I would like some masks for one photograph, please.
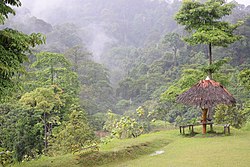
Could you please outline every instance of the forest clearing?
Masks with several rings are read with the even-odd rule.
[[[0,166],[56,167],[118,166],[122,167],[133,166],[163,167],[224,166],[250,166],[250,128],[250,2],[241,0],[80,0],[0,0]]]

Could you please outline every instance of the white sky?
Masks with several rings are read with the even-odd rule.
[[[31,0],[20,0],[22,3],[22,7],[26,7],[27,8],[31,11],[32,15],[36,16],[42,19],[47,20],[48,17],[51,17],[48,15],[52,13],[48,13],[44,12],[47,10],[50,11],[54,11],[59,8],[68,8],[73,5],[71,4],[74,3],[74,0],[68,1],[70,0]],[[244,4],[245,6],[250,5],[250,0],[235,0],[240,4]],[[233,0],[227,0],[229,2]],[[107,1],[109,0],[105,0]]]
[[[60,5],[60,2],[63,2],[64,3],[68,1],[69,0],[33,0],[32,4],[31,2],[30,4],[30,0],[21,0],[22,4],[25,6],[30,6],[28,7],[37,6],[35,7],[40,6],[42,9],[44,6],[48,6],[47,5],[51,6],[51,7]],[[250,0],[236,0],[239,4],[250,5]],[[233,0],[227,0],[229,2]],[[48,4],[46,5],[43,4]]]
[[[239,4],[243,4],[247,6],[248,5],[250,5],[250,0],[236,0]],[[229,2],[233,0],[228,0]]]
[[[70,2],[67,0],[33,0],[31,3],[30,0],[21,0],[22,4],[22,6],[24,6],[30,8],[40,8],[40,10],[42,10],[48,8],[52,9],[56,7],[60,6],[60,4],[66,4],[70,5]],[[250,0],[236,0],[239,4],[250,5]],[[229,2],[233,0],[227,0]]]

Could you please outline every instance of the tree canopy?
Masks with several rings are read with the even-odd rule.
[[[3,24],[5,20],[6,19],[8,18],[8,14],[15,14],[15,11],[10,7],[13,6],[17,6],[17,7],[21,6],[21,2],[18,0],[1,0],[0,3],[0,24]]]
[[[45,38],[42,34],[38,33],[33,33],[29,35],[23,33],[9,28],[5,28],[7,29],[0,30],[0,92],[1,98],[9,92],[13,88],[15,84],[13,82],[12,77],[19,73],[23,73],[25,70],[23,63],[28,60],[28,55],[31,51],[30,47],[31,48],[37,45],[45,43]],[[10,6],[20,6],[21,2],[18,0],[4,0],[0,2],[0,22],[2,25],[7,17],[8,19],[8,14],[15,14],[15,11]]]
[[[191,44],[211,44],[215,46],[227,46],[241,38],[239,35],[234,35],[233,32],[240,24],[232,24],[228,22],[220,20],[224,17],[232,13],[232,9],[236,6],[232,3],[227,3],[223,0],[209,0],[204,3],[198,2],[199,1],[184,0],[180,11],[176,14],[175,18],[178,23],[185,26],[185,29],[191,32],[191,36],[184,39]]]
[[[190,34],[188,37],[184,38],[186,42],[193,45],[198,44],[205,44],[209,46],[209,50],[208,54],[209,60],[209,65],[213,64],[212,63],[212,46],[221,46],[225,47],[241,38],[241,36],[233,34],[235,30],[241,23],[234,24],[221,20],[223,17],[228,15],[232,13],[232,9],[236,6],[232,3],[228,3],[224,0],[209,0],[203,3],[198,1],[184,0],[181,8],[177,14],[176,13],[175,19],[178,23],[185,26],[185,28]],[[210,69],[208,74],[212,79],[212,72]]]

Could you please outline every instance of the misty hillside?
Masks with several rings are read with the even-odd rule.
[[[37,18],[42,19],[52,25],[73,24],[77,26],[79,30],[86,31],[89,33],[93,33],[97,36],[102,35],[106,36],[106,38],[114,40],[116,44],[139,46],[143,46],[148,42],[153,40],[158,41],[163,34],[174,31],[176,28],[176,23],[173,19],[174,14],[176,13],[180,5],[180,2],[176,1],[175,5],[162,1],[150,1],[146,0],[130,1],[126,0],[116,1],[105,1],[99,0],[93,1],[87,0],[85,1],[75,0],[72,2],[63,2],[58,1],[59,5],[55,2],[46,6],[49,8],[40,8],[34,2],[34,7],[30,12],[39,10],[38,14]],[[23,18],[26,15],[32,15],[25,9],[18,9],[19,13],[24,16],[16,15]],[[90,44],[89,39],[85,39],[84,42]],[[96,37],[92,37],[92,43]],[[57,4],[52,8],[50,5]],[[33,25],[32,23],[27,25]]]
[[[141,104],[148,100],[157,99],[160,94],[166,89],[167,83],[178,77],[179,71],[177,67],[190,62],[191,59],[185,55],[194,55],[200,47],[206,53],[206,49],[201,46],[197,47],[185,46],[183,42],[177,46],[178,58],[174,60],[172,46],[163,41],[166,34],[177,33],[181,36],[185,33],[182,27],[177,25],[174,16],[181,6],[181,2],[177,0],[172,3],[164,1],[160,1],[140,0],[136,1],[130,0],[111,0],[107,1],[97,0],[76,0],[72,1],[55,1],[51,4],[43,4],[39,2],[30,3],[24,2],[29,9],[25,7],[18,8],[16,16],[12,16],[3,26],[18,29],[26,33],[40,32],[46,35],[46,45],[40,46],[36,49],[62,53],[66,53],[71,49],[77,46],[82,48],[85,53],[89,54],[88,59],[101,64],[105,78],[100,80],[106,83],[99,92],[89,96],[89,91],[81,93],[83,97],[87,98],[86,107],[92,106],[90,110],[99,103],[103,103],[104,108],[88,112],[94,113],[111,109],[117,112],[123,112],[132,103],[137,104]],[[249,13],[249,7],[239,5],[234,11],[233,15],[225,19],[233,22],[245,18]],[[87,75],[86,70],[78,72]],[[241,59],[238,55],[231,55],[236,58]],[[235,64],[243,63],[242,60]],[[176,71],[169,72],[170,69]],[[105,97],[100,97],[100,93]],[[225,55],[219,55],[223,58]],[[92,76],[85,77],[83,78],[94,77]],[[117,102],[116,106],[112,105]]]

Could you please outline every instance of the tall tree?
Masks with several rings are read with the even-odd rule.
[[[30,87],[36,87],[53,85],[57,85],[65,91],[63,92],[72,95],[72,97],[78,97],[79,92],[79,88],[78,75],[74,72],[72,71],[72,67],[70,63],[63,54],[54,53],[50,52],[42,52],[36,55],[37,60],[31,65],[31,69],[30,76],[33,77],[29,86]]]
[[[66,51],[65,56],[68,58],[72,65],[73,71],[79,74],[79,76],[81,71],[80,69],[81,65],[82,67],[86,61],[90,60],[90,59],[92,55],[85,47],[77,45],[78,46],[75,46]]]
[[[44,150],[45,154],[47,153],[48,143],[48,137],[52,132],[52,127],[51,129],[52,124],[58,123],[58,119],[55,115],[55,113],[59,112],[60,108],[63,104],[60,98],[60,93],[62,93],[62,89],[61,91],[57,86],[58,91],[55,94],[55,87],[51,87],[47,88],[40,87],[28,93],[26,93],[21,97],[20,102],[26,106],[27,106],[35,110],[36,112],[41,113],[40,117],[44,126]]]
[[[78,104],[79,100],[80,86],[78,79],[78,75],[74,72],[73,73],[72,67],[70,63],[63,54],[54,53],[48,52],[42,52],[36,55],[36,61],[32,64],[29,72],[26,76],[22,78],[24,82],[23,83],[24,91],[29,92],[37,88],[41,87],[45,87],[52,86],[59,87],[63,90],[63,94],[60,95],[60,98],[64,100],[65,104],[62,108],[60,114],[62,118],[70,111],[69,109],[72,104]]]
[[[209,63],[210,67],[208,71],[208,75],[212,78],[212,73],[214,72],[212,68],[212,46],[221,46],[226,47],[230,44],[240,39],[242,36],[232,34],[234,31],[241,23],[233,24],[221,20],[224,16],[232,14],[232,9],[236,6],[232,3],[228,3],[224,0],[209,0],[204,3],[197,1],[188,0],[184,0],[181,8],[177,14],[176,13],[175,19],[179,24],[184,25],[186,30],[190,32],[190,36],[186,37],[185,41],[192,45],[197,44],[204,44],[208,45],[208,51]]]
[[[90,147],[93,143],[95,138],[94,135],[93,131],[90,127],[87,120],[85,111],[81,111],[83,110],[78,106],[72,106],[71,110],[72,110],[71,114],[69,116],[69,121],[68,121],[63,125],[61,130],[56,134],[55,147],[61,151],[65,152],[65,153],[69,152],[73,152],[80,151],[85,148]]]
[[[35,46],[39,44],[42,44],[46,41],[43,35],[34,33],[30,35],[24,34],[16,30],[10,29],[6,29],[0,30],[0,96],[2,101],[3,95],[7,95],[13,88],[16,84],[13,80],[13,76],[14,76],[25,71],[24,68],[23,63],[28,60],[27,54],[31,52],[30,48]],[[6,18],[8,18],[8,14],[15,14],[15,12],[10,5],[19,7],[21,4],[19,0],[4,0],[0,2],[0,24],[3,24]]]
[[[4,148],[13,154],[13,158],[19,162],[25,159],[34,158],[41,154],[42,154],[43,144],[43,128],[40,122],[40,117],[38,112],[36,112],[31,108],[24,107],[18,103],[4,103],[0,105],[0,121],[1,123],[0,128],[0,148]],[[0,162],[1,165],[1,159]]]
[[[174,63],[176,67],[177,64],[177,53],[180,48],[184,46],[184,44],[182,40],[181,39],[180,35],[176,33],[170,33],[166,35],[165,36],[163,42],[164,43],[168,44],[169,46],[170,48],[171,46],[174,56]]]

